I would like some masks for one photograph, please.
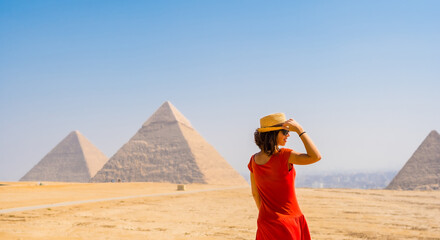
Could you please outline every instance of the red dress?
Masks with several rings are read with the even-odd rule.
[[[296,173],[293,164],[287,163],[292,150],[283,148],[276,154],[272,155],[268,162],[262,165],[256,164],[253,155],[248,165],[249,170],[254,174],[255,182],[260,196],[261,202],[257,223],[257,228],[256,240],[309,240],[311,239],[307,223],[299,207],[295,193],[294,180]]]

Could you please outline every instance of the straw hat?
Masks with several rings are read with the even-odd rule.
[[[283,129],[287,129],[281,125],[286,121],[285,113],[275,113],[266,116],[260,119],[260,128],[257,129],[258,132],[266,132],[279,130]]]

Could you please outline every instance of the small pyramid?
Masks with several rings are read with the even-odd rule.
[[[133,137],[123,146],[118,151],[90,181],[95,182],[123,181],[130,182],[160,182],[183,183],[199,183],[233,185],[248,185],[242,176],[237,173],[203,137],[193,128],[191,124],[171,103],[167,101],[147,120]]]
[[[19,181],[49,181],[72,182],[89,182],[90,178],[94,176],[99,169],[104,165],[108,158],[89,141],[78,131],[73,131],[66,137],[28,172]]]
[[[386,189],[399,190],[440,190],[440,135],[434,129],[425,139],[412,156],[387,187]]]

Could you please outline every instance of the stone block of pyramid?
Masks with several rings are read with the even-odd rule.
[[[440,135],[435,131],[431,131],[429,135],[425,139],[415,152],[387,187],[387,189],[402,190],[440,190]]]
[[[78,131],[73,131],[57,145],[25,175],[19,181],[49,181],[72,182],[88,182],[105,163],[109,159],[98,149]]]
[[[132,182],[154,182],[189,183],[223,184],[226,185],[247,185],[247,183],[209,143],[194,129],[189,121],[169,102],[165,102],[142,126],[135,135],[113,155],[100,171],[90,181],[95,182],[123,181]]]

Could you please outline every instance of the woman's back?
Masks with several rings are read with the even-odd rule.
[[[262,165],[257,164],[253,156],[249,164],[249,168],[254,174],[255,181],[262,200],[262,205],[260,209],[260,214],[275,214],[279,217],[296,216],[302,215],[298,205],[294,186],[295,170],[292,165],[287,162],[290,155],[291,150],[283,148],[276,154],[272,155],[266,163]]]

